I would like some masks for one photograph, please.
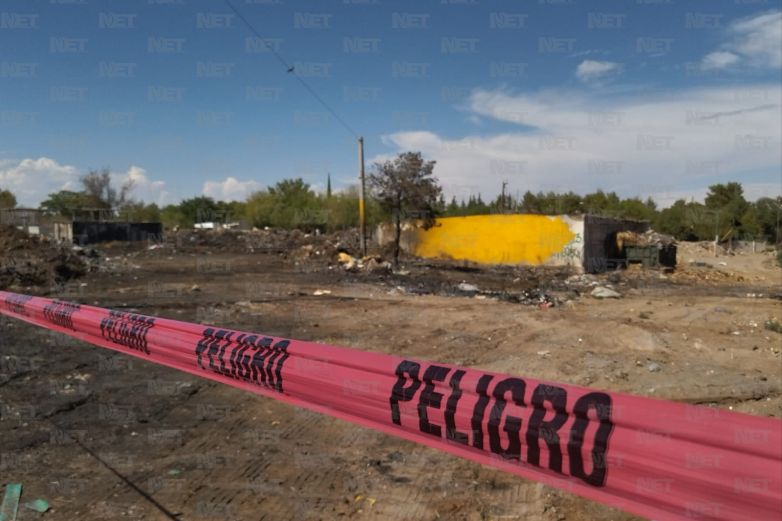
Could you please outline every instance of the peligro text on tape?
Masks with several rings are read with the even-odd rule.
[[[778,420],[549,382],[394,356],[131,313],[0,291],[1,313],[107,348],[369,427],[582,495],[628,511],[657,519],[778,519],[782,517],[782,422]]]

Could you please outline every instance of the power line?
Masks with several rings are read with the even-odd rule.
[[[230,0],[224,0],[228,6],[256,37],[258,37],[275,57],[284,67],[288,74],[292,74],[311,95],[314,98],[355,138],[358,138],[358,134],[352,128],[314,89],[314,88],[305,81],[297,72],[294,65],[290,63],[270,44],[266,40],[260,33],[235,7]]]

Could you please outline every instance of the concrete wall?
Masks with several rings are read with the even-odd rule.
[[[569,265],[581,267],[583,254],[584,221],[579,217],[533,215],[529,214],[498,214],[461,217],[438,218],[433,228],[424,230],[414,223],[405,223],[401,242],[403,250],[420,257],[470,261],[483,264],[528,265]],[[380,245],[393,242],[394,231],[390,223],[378,226],[377,239]]]
[[[101,222],[79,222],[77,221],[72,223],[72,238],[75,243],[80,244],[87,244],[110,241],[130,241],[159,240],[162,236],[162,223],[156,223]]]

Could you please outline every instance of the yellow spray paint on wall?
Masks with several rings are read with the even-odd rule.
[[[408,244],[409,249],[417,256],[427,258],[445,258],[489,264],[567,264],[575,261],[580,263],[580,259],[570,259],[561,256],[565,251],[570,252],[574,242],[580,242],[582,228],[574,231],[574,225],[583,225],[565,217],[522,214],[505,215],[487,215],[441,218],[437,220],[435,226],[427,230],[417,229]]]

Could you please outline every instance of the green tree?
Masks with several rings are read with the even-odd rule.
[[[15,208],[17,205],[17,201],[15,195],[10,191],[6,189],[0,189],[0,209],[11,208]]]
[[[718,233],[722,236],[732,229],[737,233],[741,225],[741,218],[747,212],[749,205],[743,195],[743,188],[741,184],[736,182],[731,182],[724,184],[717,184],[709,186],[709,191],[705,199],[705,207],[718,213]]]
[[[524,213],[541,213],[541,206],[539,198],[529,190],[523,194],[521,204],[521,211]]]
[[[142,202],[132,201],[124,204],[118,212],[118,219],[126,221],[141,222],[157,222],[161,221],[161,210],[155,203],[146,204]]]
[[[160,212],[160,218],[163,225],[167,229],[184,226],[192,226],[193,223],[187,223],[185,216],[182,212],[179,205],[170,204],[163,207]]]
[[[40,209],[49,214],[75,219],[86,218],[89,214],[84,208],[93,208],[94,199],[83,192],[79,192],[64,190],[49,194],[48,198],[40,203]]]
[[[209,222],[214,221],[217,215],[218,205],[211,197],[203,196],[196,197],[183,200],[179,203],[178,208],[181,215],[181,221],[180,225],[191,227],[198,222]]]
[[[435,161],[425,161],[420,152],[407,152],[399,154],[396,158],[374,165],[374,170],[369,177],[369,185],[373,195],[383,209],[392,215],[394,226],[394,261],[397,265],[399,258],[402,220],[410,218],[420,219],[425,228],[433,225],[436,207],[442,191],[437,179],[433,174]]]
[[[773,198],[765,197],[757,200],[754,204],[755,211],[761,230],[762,236],[776,243],[780,243],[782,240],[779,227],[782,222],[782,197]]]
[[[691,208],[688,208],[688,204],[684,199],[680,199],[668,208],[662,210],[656,217],[653,223],[653,227],[660,232],[671,235],[680,240],[694,240],[699,238],[694,235],[691,225]]]
[[[325,226],[327,217],[318,203],[316,194],[311,189],[310,185],[306,183],[300,178],[282,180],[269,189],[269,193],[274,199],[274,211],[272,215],[272,223],[277,227],[312,229]]]
[[[453,196],[450,202],[447,206],[445,210],[444,215],[449,216],[460,216],[460,208],[455,196]]]
[[[740,236],[744,239],[755,240],[760,239],[763,234],[763,230],[759,219],[757,209],[755,205],[750,204],[747,209],[741,217]]]
[[[245,202],[245,215],[252,224],[257,227],[273,226],[272,217],[274,213],[275,205],[275,198],[270,194],[268,190],[261,190],[250,194]]]
[[[643,201],[639,198],[635,197],[621,200],[616,209],[617,216],[623,218],[652,221],[656,214],[656,204],[650,199]]]

